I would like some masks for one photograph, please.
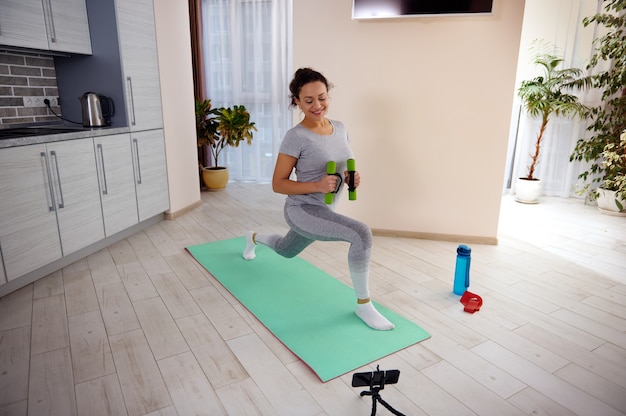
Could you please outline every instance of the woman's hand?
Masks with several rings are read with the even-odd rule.
[[[324,193],[329,193],[333,192],[337,189],[340,178],[336,175],[326,175],[318,182],[319,188],[319,192]]]
[[[357,189],[360,183],[360,175],[358,171],[355,171],[354,174],[354,185]],[[344,182],[347,186],[349,183],[349,173],[346,169],[346,171],[344,171]]]

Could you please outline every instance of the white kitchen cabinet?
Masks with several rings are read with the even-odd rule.
[[[42,0],[0,0],[0,45],[29,48],[41,49],[45,50],[48,49],[48,41],[46,29],[46,24],[43,12],[42,4]]]
[[[129,133],[109,136],[95,137],[94,142],[99,181],[105,232],[107,237],[124,230],[138,223],[138,216],[136,192],[134,181],[133,157]]]
[[[131,137],[133,149],[133,158],[135,173],[135,182],[137,197],[139,220],[141,221],[162,213],[169,209],[169,198],[165,151],[164,137],[162,129],[158,129],[131,133]]]
[[[104,234],[92,138],[69,141],[10,148],[0,150],[0,235],[0,239],[7,280],[12,280],[70,254],[86,246],[104,238]]]
[[[128,122],[131,131],[136,131],[163,128],[159,77],[153,0],[116,0],[116,16],[125,92]]]
[[[88,55],[92,53],[91,43],[86,4],[85,0],[42,0],[48,33],[48,49],[54,51],[85,54]]]
[[[85,0],[0,0],[0,45],[73,53],[90,54],[92,52]]]
[[[104,231],[101,206],[92,138],[72,140],[50,143],[46,145],[51,158],[54,182],[57,215],[63,255],[66,256],[104,238]]]
[[[0,150],[0,186],[2,197],[0,201],[0,239],[7,278],[11,280],[60,258],[62,254],[53,195],[50,157],[44,144],[4,149]]]

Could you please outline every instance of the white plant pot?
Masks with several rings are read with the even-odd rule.
[[[626,201],[620,198],[616,198],[616,192],[610,190],[606,190],[602,188],[598,188],[598,195],[597,202],[598,208],[601,212],[606,214],[613,215],[626,216],[626,210],[620,210],[619,206],[616,203],[616,199],[619,201],[622,207],[626,207]]]
[[[530,180],[523,178],[518,178],[515,184],[515,198],[517,202],[525,203],[530,204],[534,204],[539,202],[539,197],[541,193],[541,179],[536,179]]]

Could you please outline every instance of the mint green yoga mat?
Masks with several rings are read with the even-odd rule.
[[[276,254],[269,248],[259,245],[256,249],[256,259],[248,262],[241,257],[246,238],[236,238],[187,247],[192,256],[218,280],[286,346],[312,369],[323,383],[428,338],[429,334],[413,322],[378,304],[376,308],[396,326],[392,331],[379,331],[369,328],[354,313],[356,299],[352,288],[299,257],[287,259]]]

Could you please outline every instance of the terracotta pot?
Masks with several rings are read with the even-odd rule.
[[[225,167],[212,167],[206,168],[206,167],[202,169],[202,175],[203,181],[205,185],[209,191],[219,191],[224,189],[228,183],[229,177],[228,169]]]

